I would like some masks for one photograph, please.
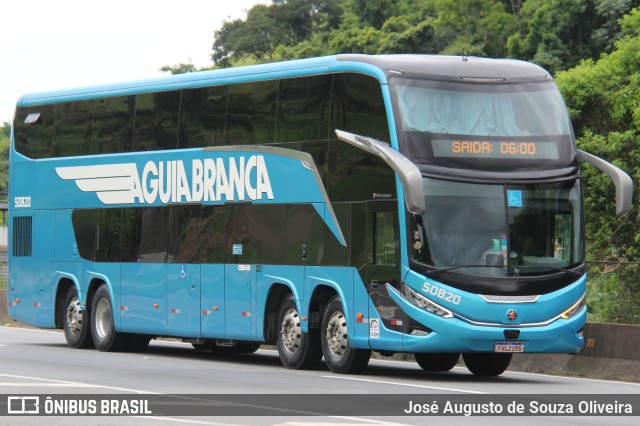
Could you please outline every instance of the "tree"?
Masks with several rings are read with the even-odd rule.
[[[272,61],[276,58],[276,52],[280,46],[291,47],[307,42],[315,32],[338,26],[341,10],[338,6],[338,0],[276,0],[270,6],[259,4],[254,6],[249,10],[246,20],[237,20],[225,22],[220,30],[215,32],[212,58],[215,64],[221,67],[226,67],[248,56],[259,62]]]
[[[604,55],[598,60],[584,60],[576,68],[558,74],[557,82],[565,98],[575,124],[579,148],[610,160],[631,175],[633,181],[637,183],[640,176],[640,11],[636,9],[620,21],[623,37],[616,41],[613,52]],[[640,212],[639,203],[640,189],[636,183],[634,190],[634,205],[628,215],[622,219],[615,217],[612,199],[613,186],[607,176],[585,164],[583,168],[587,222],[587,258],[617,262],[638,262],[640,258]],[[592,271],[593,285],[600,289],[591,288],[592,299],[604,317],[597,317],[601,321],[640,322],[640,282],[637,278],[638,268],[615,268],[615,263]],[[623,303],[610,298],[614,287],[616,294],[624,294],[624,310],[612,305]],[[608,292],[599,298],[598,292]]]
[[[507,11],[505,3],[499,0],[432,0],[436,12],[435,31],[440,43],[439,53],[500,57],[504,57],[506,53],[505,47],[508,36],[515,31],[516,25],[515,17]]]
[[[6,200],[8,191],[8,166],[9,146],[11,126],[9,123],[2,123],[0,130],[0,200]]]
[[[189,62],[190,63],[182,63],[172,66],[166,65],[160,68],[160,71],[169,72],[173,75],[178,74],[189,73],[198,71],[198,70],[193,63]]]

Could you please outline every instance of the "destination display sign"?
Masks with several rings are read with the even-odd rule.
[[[513,159],[558,160],[559,156],[557,145],[553,142],[506,141],[466,140],[433,139],[432,144],[434,157],[461,158]]]

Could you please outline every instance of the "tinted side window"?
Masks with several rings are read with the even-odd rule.
[[[92,129],[94,110],[94,100],[88,101],[81,101],[56,104],[54,108],[54,122],[53,145],[52,156],[67,156],[84,155],[88,152],[92,134]]]
[[[311,141],[328,139],[328,132],[332,79],[330,75],[281,80],[278,101],[278,108],[276,128],[276,142]]]
[[[324,239],[323,230],[330,232],[324,223],[323,219],[312,205],[308,204],[287,204],[285,225],[286,229],[285,250],[286,259],[285,264],[290,264],[323,265],[323,251]]]
[[[133,136],[133,130],[136,96],[124,96],[111,98],[97,99],[95,102],[95,107],[92,142],[89,154],[105,154],[131,151]]]
[[[144,208],[133,208],[123,209],[122,224],[122,262],[145,262],[161,263],[166,261],[167,251],[167,209],[163,207],[160,208],[150,207]]]
[[[90,210],[76,210],[72,212],[72,222],[77,245],[80,256],[85,259],[92,261],[111,262],[116,262],[120,261],[120,243],[121,215],[122,209],[94,209]]]
[[[97,211],[98,225],[98,242],[96,250],[96,261],[111,262],[119,262],[121,257],[121,221],[122,209],[101,209]]]
[[[226,252],[226,263],[233,264],[247,264],[251,263],[252,256],[251,247],[252,249],[251,226],[251,214],[252,206],[247,204],[241,204],[227,206],[229,209],[227,226],[225,250]]]
[[[97,210],[76,210],[72,212],[72,221],[78,252],[83,259],[94,261],[96,256],[98,216]]]
[[[285,229],[285,204],[257,204],[252,206],[251,230],[253,251],[252,255],[252,263],[285,264],[285,236],[283,232]]]
[[[175,149],[177,144],[178,118],[180,106],[181,91],[172,91],[170,92],[162,92],[142,94],[137,96],[136,105],[134,140],[133,151],[147,151],[154,150]]]
[[[228,217],[230,209],[228,206],[201,206],[201,231],[202,235],[201,244],[202,251],[201,256],[202,263],[225,263],[225,236]]]
[[[226,124],[225,141],[227,145],[262,144],[274,142],[276,108],[278,93],[278,80],[232,85],[229,89],[229,103]]]
[[[362,201],[380,198],[395,198],[395,176],[392,170],[380,159],[342,141],[334,140],[329,143],[329,178],[328,192],[331,201]],[[331,137],[335,138],[334,129],[339,129],[389,142],[388,126],[380,84],[374,78],[357,74],[339,74],[335,76],[332,103],[331,126]]]
[[[169,211],[169,224],[168,229],[169,251],[168,262],[179,263],[196,263],[200,262],[200,251],[202,234],[201,227],[201,217],[200,206],[174,206],[167,208]]]
[[[42,105],[37,106],[17,108],[14,123],[14,135],[15,149],[24,156],[31,158],[46,158],[51,157],[52,151],[51,147],[53,131],[53,105]],[[37,117],[36,121],[30,124],[24,123],[31,114],[31,118]]]
[[[339,129],[388,142],[390,138],[385,107],[380,84],[375,78],[358,74],[337,74],[334,78],[334,83],[332,95],[331,128],[330,138],[335,138],[334,129]]]
[[[178,144],[178,148],[190,148],[223,145],[227,104],[228,85],[187,90],[183,90],[181,105]]]

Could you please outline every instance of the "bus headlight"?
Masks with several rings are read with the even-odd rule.
[[[451,318],[454,316],[452,312],[433,302],[417,292],[412,289],[403,283],[403,293],[406,299],[412,304],[426,311],[444,318]]]
[[[564,319],[568,319],[572,317],[578,313],[584,308],[586,301],[586,294],[582,294],[584,295],[575,303],[568,309],[562,313],[561,317]]]

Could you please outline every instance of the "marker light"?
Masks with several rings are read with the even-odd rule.
[[[405,297],[408,301],[414,305],[431,313],[439,316],[445,318],[453,318],[453,313],[428,299],[403,283],[403,292]]]
[[[581,298],[568,309],[562,313],[561,317],[564,319],[568,319],[572,317],[578,313],[585,307],[586,299],[586,294],[583,294]]]

